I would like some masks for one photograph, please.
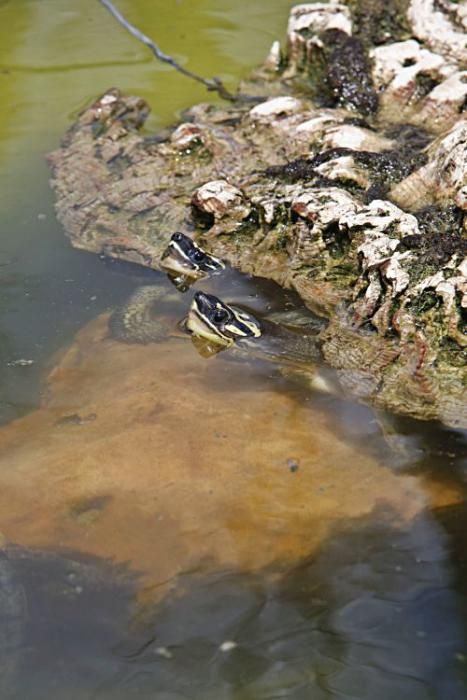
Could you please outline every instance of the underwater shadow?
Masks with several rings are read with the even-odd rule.
[[[465,648],[466,638],[466,604],[454,587],[455,574],[450,563],[450,539],[427,511],[408,524],[397,522],[395,512],[379,507],[369,515],[339,524],[317,553],[280,578],[271,571],[257,576],[228,571],[206,576],[191,573],[179,578],[176,589],[153,610],[149,605],[140,611],[128,633],[114,648],[123,665],[111,681],[100,686],[94,700],[135,698],[209,700],[256,700],[285,697],[295,700],[336,698],[354,700],[394,700],[395,696],[418,700],[466,700],[467,684]]]

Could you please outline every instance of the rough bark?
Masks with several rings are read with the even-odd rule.
[[[399,16],[401,3],[354,2],[302,5],[292,9],[285,57],[275,42],[264,66],[242,90],[265,96],[255,107],[235,106],[224,109],[205,104],[193,106],[177,126],[154,138],[140,133],[149,108],[142,100],[111,90],[82,113],[67,133],[61,148],[50,156],[58,214],[74,246],[156,268],[170,234],[178,228],[199,238],[204,246],[246,273],[272,278],[285,287],[296,289],[309,307],[330,320],[321,337],[324,358],[337,370],[342,385],[355,395],[378,406],[422,419],[438,419],[450,426],[467,428],[467,242],[464,223],[467,204],[467,121],[463,115],[467,86],[460,44],[432,40],[422,29],[437,21],[456,32],[456,19],[449,8],[441,15],[428,0],[413,0]],[[370,34],[376,25],[361,17],[372,17],[391,29],[386,36]],[[432,19],[422,25],[423,11]]]

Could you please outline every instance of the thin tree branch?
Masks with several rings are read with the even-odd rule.
[[[176,62],[174,58],[163,52],[155,42],[129,22],[113,4],[110,0],[99,0],[101,3],[112,15],[131,35],[150,49],[158,60],[167,63],[183,75],[203,84],[208,90],[217,92],[221,98],[234,102],[242,99],[241,95],[234,95],[229,92],[218,78],[206,79],[187,69]]]

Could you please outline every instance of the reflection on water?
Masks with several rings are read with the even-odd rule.
[[[461,700],[467,693],[466,641],[464,624],[465,600],[452,590],[453,574],[448,558],[446,537],[430,515],[421,515],[407,527],[393,526],[394,514],[390,509],[338,525],[313,558],[303,560],[285,576],[223,572],[208,576],[193,572],[180,577],[172,594],[156,607],[148,604],[132,615],[132,594],[136,582],[127,571],[115,569],[97,559],[11,550],[8,559],[0,562],[12,571],[7,597],[21,589],[21,605],[14,623],[21,628],[21,642],[2,661],[15,666],[15,689],[2,698],[37,700],[73,699],[126,700],[130,698],[255,699],[289,697],[295,700],[330,698],[394,700],[397,696],[418,700]]]
[[[189,576],[182,584],[182,593],[177,592],[162,605],[138,648],[126,650],[128,669],[126,678],[119,678],[115,686],[121,690],[111,697],[123,698],[133,688],[174,691],[191,698],[267,698],[271,697],[314,698],[339,697],[365,699],[392,700],[398,696],[416,699],[465,697],[465,630],[459,618],[466,604],[450,588],[452,578],[445,548],[445,536],[428,516],[420,516],[409,529],[392,527],[393,512],[380,513],[340,526],[323,544],[319,553],[273,585],[258,577],[252,579],[223,575],[206,581]],[[160,658],[160,648],[169,650],[170,658]],[[236,643],[233,648],[225,649],[226,640]]]
[[[204,363],[185,341],[171,340],[154,347],[132,348],[109,340],[104,318],[89,325],[61,358],[50,359],[85,324],[124,300],[138,284],[166,284],[163,276],[72,250],[56,222],[44,159],[80,107],[113,84],[147,98],[153,108],[149,129],[169,124],[188,104],[207,99],[204,89],[159,64],[119,28],[96,1],[42,0],[38,2],[0,2],[0,90],[0,202],[3,220],[0,247],[0,423],[11,423],[0,430],[0,540],[19,544],[0,553],[0,700],[174,700],[261,700],[266,698],[455,700],[467,697],[465,510],[466,434],[402,419],[384,425],[371,409],[332,396],[310,392],[302,383],[286,380],[267,364],[229,362],[228,353]],[[120,9],[180,60],[207,77],[217,73],[228,85],[262,58],[274,38],[283,35],[289,1],[273,0],[265,13],[263,0],[182,0],[176,3],[118,0]],[[294,307],[297,297],[230,272],[199,286],[260,313]],[[183,316],[192,296],[189,292],[164,307],[173,321]],[[397,434],[404,451],[395,453],[382,432]],[[46,391],[40,379],[54,366]]]
[[[124,633],[130,615],[137,580],[122,567],[115,567],[104,561],[76,553],[64,553],[9,547],[0,557],[0,688],[2,700],[57,700],[65,697],[69,700],[85,700],[108,674],[118,673],[120,664],[111,651],[114,640]]]

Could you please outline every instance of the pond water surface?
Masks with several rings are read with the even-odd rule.
[[[55,218],[45,159],[81,107],[113,85],[144,97],[152,107],[148,131],[174,123],[182,108],[214,97],[156,61],[117,25],[96,0],[4,0],[0,2],[0,212],[0,700],[275,699],[461,700],[467,697],[467,580],[465,487],[467,466],[467,435],[437,426],[378,416],[371,409],[318,392],[284,377],[267,363],[231,361],[227,352],[209,360],[199,357],[188,339],[170,338],[152,346],[128,346],[108,338],[106,314],[142,283],[165,284],[169,301],[159,309],[173,324],[184,315],[192,293],[170,300],[173,289],[163,276],[72,249]],[[204,76],[218,75],[231,87],[263,58],[274,38],[283,36],[291,2],[258,0],[118,0],[119,8],[167,51]],[[199,285],[262,312],[296,307],[300,300],[270,284],[231,272]]]

